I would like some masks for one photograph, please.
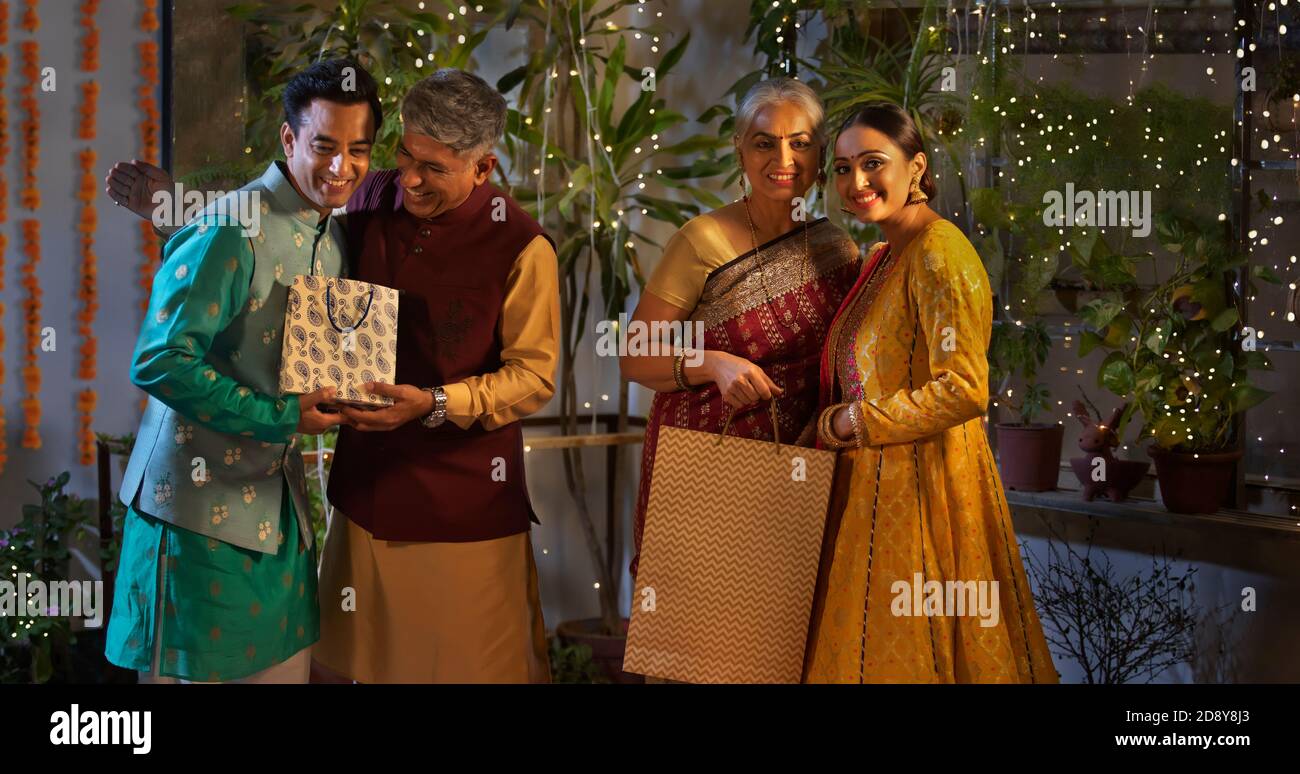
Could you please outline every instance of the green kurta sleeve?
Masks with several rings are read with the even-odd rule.
[[[214,430],[233,435],[251,435],[259,441],[285,444],[294,434],[299,421],[299,401],[267,395],[234,380],[214,367],[208,356],[216,338],[246,305],[255,262],[251,247],[238,226],[190,225],[174,236],[165,247],[162,265],[154,280],[149,309],[137,341],[131,373],[132,382],[179,413]]]

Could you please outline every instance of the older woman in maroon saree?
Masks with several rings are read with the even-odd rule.
[[[656,391],[648,418],[634,526],[635,555],[630,570],[636,575],[660,427],[668,426],[718,433],[732,415],[730,434],[766,441],[774,438],[771,415],[763,404],[775,397],[781,438],[808,447],[816,442],[820,352],[832,318],[860,271],[858,249],[846,232],[824,219],[803,218],[805,194],[818,179],[822,149],[822,108],[814,93],[799,81],[776,78],[758,83],[744,98],[738,111],[736,145],[747,192],[741,200],[691,219],[670,239],[637,307],[633,320],[648,324],[684,321],[703,325],[703,342],[691,345],[704,351],[698,359],[671,355],[623,357],[620,362],[624,376]]]

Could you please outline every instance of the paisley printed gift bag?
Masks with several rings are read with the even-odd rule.
[[[284,330],[280,376],[280,394],[302,394],[333,385],[338,391],[337,402],[364,407],[390,406],[393,400],[360,389],[365,382],[394,383],[396,370],[398,291],[384,286],[340,278],[311,275],[298,275],[289,289]]]

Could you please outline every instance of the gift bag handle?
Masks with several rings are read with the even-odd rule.
[[[355,324],[346,328],[341,327],[334,321],[334,308],[331,291],[331,285],[327,283],[326,286],[325,296],[327,317],[333,328],[340,333],[345,333],[360,327],[366,320],[373,304],[374,294],[375,290],[373,285],[371,286],[365,310]]]
[[[778,412],[776,402],[776,398],[772,398],[769,402],[769,408],[774,436],[774,442],[779,451],[781,445],[779,434],[779,429]],[[722,430],[716,444],[721,445],[723,439],[726,435],[731,425],[734,415],[734,411],[729,411]]]

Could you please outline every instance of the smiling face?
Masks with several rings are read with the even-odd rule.
[[[412,215],[419,218],[431,218],[449,211],[463,203],[476,186],[486,182],[498,160],[490,152],[476,159],[470,154],[459,154],[449,146],[430,137],[406,131],[398,146],[396,161],[400,174],[404,208]]]
[[[921,152],[909,160],[905,152],[886,135],[873,128],[855,124],[841,132],[835,143],[833,167],[836,188],[846,207],[852,210],[858,221],[874,223],[890,219],[906,206],[912,179],[923,173],[926,163],[925,155]]]
[[[287,122],[281,126],[281,139],[291,180],[296,190],[319,212],[325,214],[345,204],[368,172],[375,129],[372,107],[366,102],[346,105],[316,98],[303,113],[300,126],[294,129]]]
[[[742,168],[755,196],[787,203],[796,196],[803,196],[814,184],[820,164],[820,152],[814,136],[814,127],[810,118],[798,105],[788,102],[779,102],[764,107],[757,112],[745,135],[736,145]]]

